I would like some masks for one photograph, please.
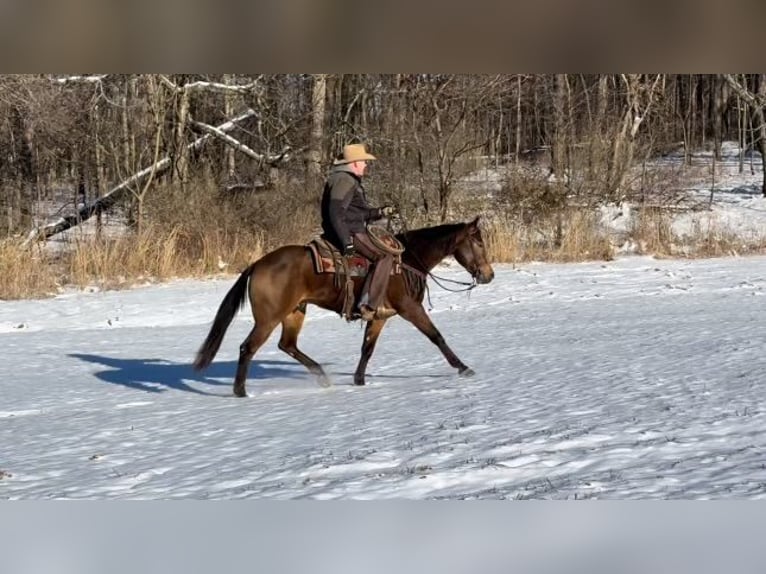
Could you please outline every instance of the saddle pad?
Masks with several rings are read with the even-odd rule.
[[[340,261],[343,256],[341,253],[322,238],[315,238],[306,245],[311,254],[315,272],[319,274],[324,273],[330,273],[343,272],[342,266]],[[350,276],[362,277],[367,276],[371,263],[368,259],[360,255],[354,255],[346,258]],[[401,274],[401,256],[395,256],[391,274],[396,275]]]

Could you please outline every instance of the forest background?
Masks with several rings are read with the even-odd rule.
[[[681,211],[705,211],[713,203],[688,194],[690,181],[703,179],[715,191],[723,142],[738,142],[740,170],[762,169],[766,146],[766,74],[551,74],[471,75],[439,74],[345,74],[213,75],[103,74],[99,75],[0,75],[0,300],[50,295],[67,285],[99,284],[115,288],[140,281],[234,272],[276,245],[307,242],[319,228],[319,204],[324,174],[344,144],[363,141],[378,158],[366,183],[371,202],[396,204],[401,215],[391,223],[398,230],[483,216],[485,231],[493,261],[609,259],[628,240],[640,252],[661,255],[707,256],[746,251],[762,251],[766,243],[759,235],[743,246],[740,239],[707,227],[682,240],[672,231],[672,218]],[[631,206],[630,226],[617,239],[604,224],[604,207],[624,210]],[[708,152],[712,161],[694,163],[697,152]],[[681,153],[683,162],[662,162],[662,158]],[[760,192],[766,197],[766,174]]]

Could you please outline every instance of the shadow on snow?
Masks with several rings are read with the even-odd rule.
[[[108,368],[94,373],[97,378],[105,382],[147,392],[156,393],[164,392],[170,389],[204,395],[215,396],[229,396],[229,394],[207,392],[189,385],[192,381],[230,389],[237,366],[237,361],[218,362],[212,365],[202,374],[195,372],[190,364],[173,363],[162,359],[127,359],[88,354],[73,353],[69,356],[94,364],[103,366]],[[308,373],[304,372],[301,366],[291,361],[273,361],[266,360],[252,362],[248,379],[253,380],[274,378],[305,379]]]

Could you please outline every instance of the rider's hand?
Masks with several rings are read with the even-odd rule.
[[[343,247],[343,254],[347,256],[353,256],[356,252],[353,242],[348,244]]]
[[[396,208],[393,206],[387,205],[380,208],[380,213],[382,217],[390,217],[396,213]]]

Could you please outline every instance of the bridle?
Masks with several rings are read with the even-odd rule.
[[[477,286],[476,275],[479,272],[477,267],[473,272],[469,271],[473,281],[469,282],[439,276],[428,270],[424,271],[402,262],[402,267],[406,268],[422,278],[430,277],[438,286],[447,291],[454,293],[469,292]],[[415,251],[409,251],[409,253],[423,269],[427,269],[427,267]],[[430,297],[430,290],[426,280],[425,287],[429,307],[433,307]],[[455,288],[445,285],[446,282],[461,287]],[[407,227],[403,220],[401,220],[404,231],[407,232]],[[468,240],[473,244],[474,240],[469,234]]]

